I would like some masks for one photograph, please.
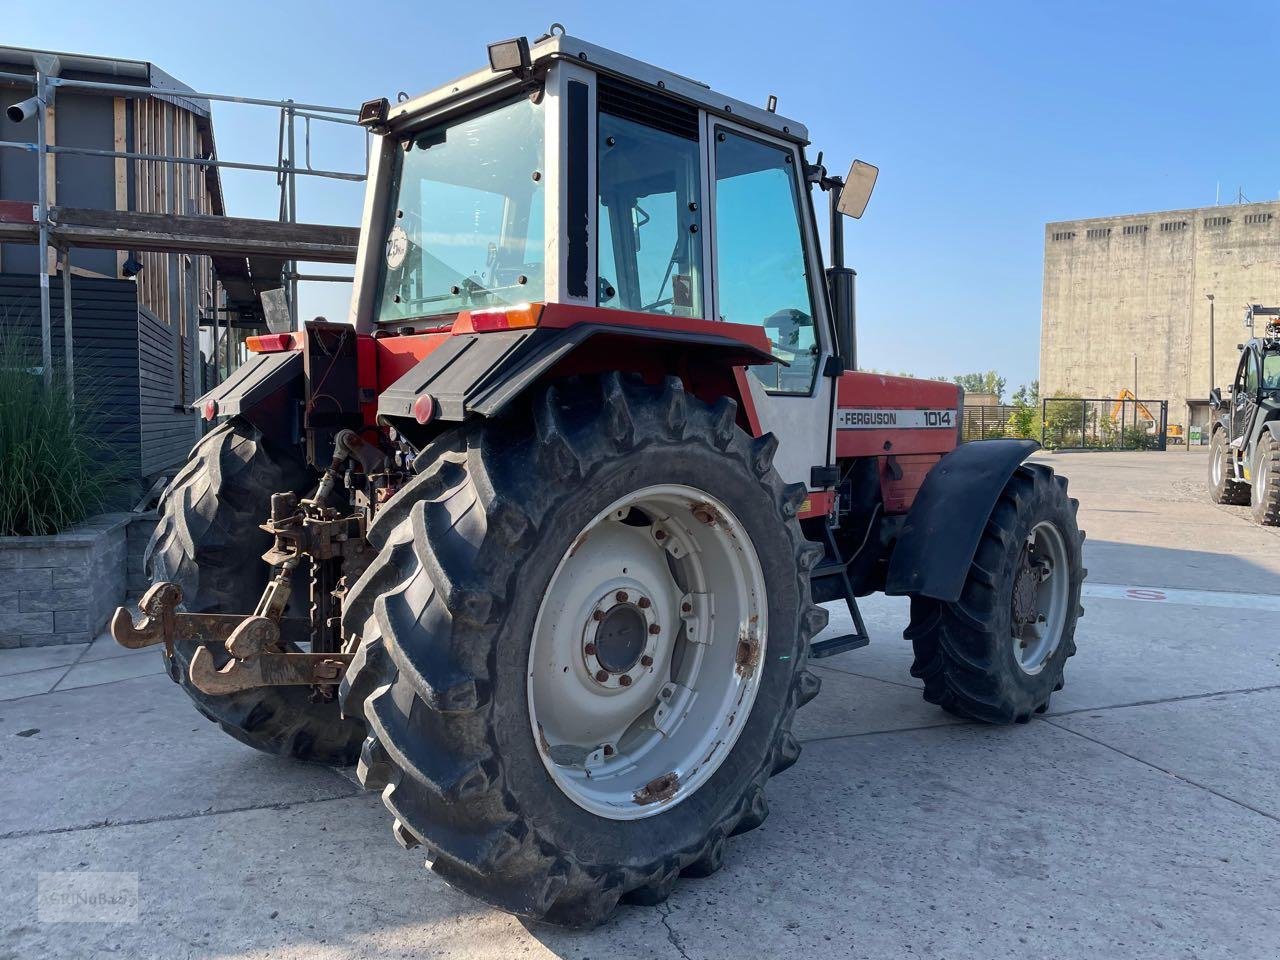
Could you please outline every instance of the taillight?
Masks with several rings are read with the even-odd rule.
[[[281,352],[295,349],[297,343],[292,333],[277,333],[271,334],[250,336],[245,339],[246,348],[251,352],[260,353]]]
[[[205,401],[202,407],[202,413],[205,420],[211,421],[217,416],[218,406],[216,400],[210,399]]]
[[[419,424],[426,424],[431,420],[435,413],[435,403],[433,397],[428,394],[422,394],[415,399],[412,405],[412,412],[415,419]]]
[[[537,326],[543,307],[541,303],[535,304],[523,303],[505,307],[471,311],[470,318],[472,330],[478,333],[513,329],[528,328]]]

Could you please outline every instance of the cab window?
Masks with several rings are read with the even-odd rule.
[[[543,299],[545,267],[543,157],[544,108],[523,98],[410,135],[395,155],[377,322],[398,323],[428,316]]]
[[[692,318],[702,318],[702,240],[698,225],[701,205],[698,140],[601,111],[598,129],[598,181],[599,185],[597,265],[599,306]]]
[[[723,321],[762,326],[772,344],[774,355],[790,364],[749,367],[769,391],[807,394],[812,390],[820,347],[817,339],[805,251],[800,224],[802,196],[792,151],[719,127],[715,136],[715,233],[719,315]]]
[[[1257,356],[1251,350],[1245,353],[1244,366],[1244,391],[1251,397],[1255,397],[1259,387],[1259,373]]]
[[[1280,350],[1275,350],[1264,354],[1262,364],[1262,386],[1270,391],[1280,390]]]

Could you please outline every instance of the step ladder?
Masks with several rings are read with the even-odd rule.
[[[810,573],[811,581],[829,578],[836,578],[837,585],[845,600],[854,626],[854,632],[810,642],[809,655],[811,659],[821,659],[866,646],[870,640],[848,576],[848,561],[842,556],[830,526],[824,526],[827,554],[823,561]]]

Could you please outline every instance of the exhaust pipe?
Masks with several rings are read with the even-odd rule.
[[[843,265],[827,268],[826,275],[839,355],[845,370],[853,371],[857,369],[856,312],[856,270]]]

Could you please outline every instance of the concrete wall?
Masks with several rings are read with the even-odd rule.
[[[0,537],[0,648],[22,647],[89,642],[105,627],[114,609],[124,601],[126,591],[129,514],[105,514],[52,537]]]
[[[1236,345],[1248,337],[1242,322],[1246,303],[1280,304],[1280,202],[1200,208],[1046,224],[1040,367],[1041,397],[1065,394],[1108,398],[1134,385],[1134,357],[1137,353],[1137,386],[1143,399],[1168,399],[1170,424],[1205,423],[1208,410],[1201,402],[1209,393],[1209,293],[1215,295],[1215,384],[1224,387],[1232,381],[1239,355]]]

